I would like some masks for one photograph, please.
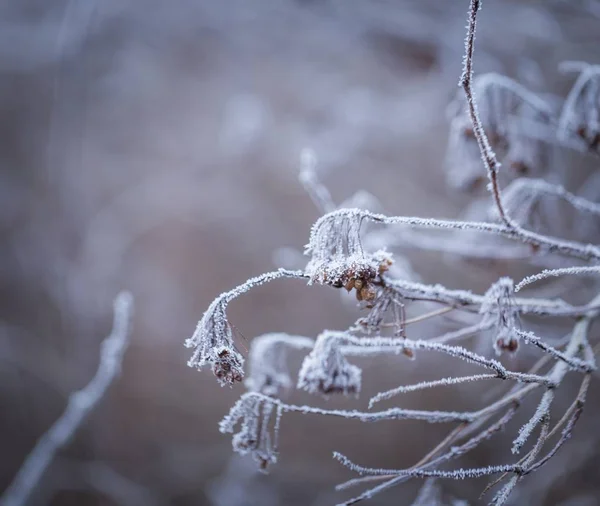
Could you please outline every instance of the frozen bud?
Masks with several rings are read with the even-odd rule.
[[[361,380],[361,370],[356,366],[349,363],[343,355],[340,348],[343,344],[344,334],[332,332],[325,332],[319,336],[311,353],[305,357],[299,373],[298,387],[312,393],[320,393],[325,395],[333,393],[354,394],[360,392]]]

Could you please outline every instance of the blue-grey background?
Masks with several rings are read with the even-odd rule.
[[[332,488],[352,475],[330,458],[335,449],[368,466],[399,467],[413,465],[444,433],[444,429],[407,421],[364,425],[354,422],[288,415],[283,420],[280,462],[269,476],[257,475],[248,463],[232,457],[229,436],[219,434],[217,424],[244,388],[220,388],[209,371],[199,373],[185,366],[190,351],[182,346],[213,297],[252,276],[273,269],[277,247],[302,248],[318,212],[296,179],[301,149],[310,145],[318,154],[320,175],[338,203],[360,188],[376,194],[387,213],[456,217],[472,197],[448,190],[443,172],[447,133],[446,107],[456,91],[461,68],[467,0],[171,0],[1,0],[0,11],[0,490],[7,486],[34,443],[63,411],[69,393],[85,385],[97,367],[99,344],[110,329],[112,297],[123,287],[136,296],[135,329],[121,376],[56,461],[34,495],[31,504],[74,505],[327,505],[347,497]],[[486,1],[481,14],[475,70],[502,72],[538,92],[564,96],[573,78],[558,75],[557,63],[568,58],[600,62],[600,1]],[[345,328],[356,316],[334,291],[282,280],[234,302],[230,316],[247,339],[273,329],[314,336],[323,328]],[[587,412],[562,462],[531,478],[514,504],[564,504],[597,505],[598,435],[593,423],[594,394]],[[422,279],[481,291],[515,265],[446,265],[439,254],[409,254]],[[365,363],[365,393],[407,382],[453,371],[454,364],[425,359],[409,363],[391,357]],[[403,406],[446,409],[482,405],[481,391],[457,389],[402,398]],[[491,444],[465,462],[475,465],[510,461],[509,433],[502,444]],[[419,485],[414,482],[379,496],[372,504],[409,504]],[[485,481],[444,484],[447,493],[476,503]],[[329,405],[365,407],[365,400],[332,400]],[[324,401],[293,393],[291,400],[325,405]],[[573,156],[573,167],[587,163]]]

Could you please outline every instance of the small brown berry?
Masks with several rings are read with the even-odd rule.
[[[376,296],[376,292],[372,285],[368,284],[367,284],[360,290],[362,299],[366,301],[370,301],[374,300]]]

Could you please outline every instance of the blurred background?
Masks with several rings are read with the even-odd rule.
[[[70,393],[85,386],[98,366],[100,343],[110,331],[112,300],[120,289],[130,289],[135,298],[134,331],[120,377],[51,466],[29,504],[74,505],[330,505],[350,496],[349,491],[336,493],[333,486],[353,475],[330,458],[334,449],[367,466],[408,467],[426,453],[447,429],[406,421],[367,424],[287,414],[282,423],[280,460],[267,477],[255,471],[253,463],[232,455],[230,436],[218,432],[218,423],[245,389],[219,387],[210,371],[197,372],[185,366],[191,352],[182,345],[214,297],[250,277],[276,268],[284,247],[301,250],[319,213],[298,181],[300,150],[309,146],[317,153],[319,175],[339,204],[361,188],[377,196],[386,213],[456,218],[474,197],[448,188],[443,170],[448,130],[446,109],[455,94],[460,71],[468,1],[410,0],[170,0],[1,0],[0,9],[0,491],[6,488],[37,440],[63,412]],[[573,78],[557,73],[558,62],[571,59],[600,63],[600,1],[487,0],[479,20],[475,72],[502,72],[536,92],[564,98]],[[333,290],[280,280],[232,303],[230,317],[247,339],[272,330],[315,336],[322,328],[344,329],[356,319],[357,311]],[[524,482],[513,504],[591,506],[598,503],[599,436],[592,417],[600,399],[592,388],[588,410],[560,462]],[[483,291],[499,276],[521,269],[512,263],[445,263],[444,255],[408,251],[407,256],[422,280]],[[437,374],[450,373],[455,364],[405,360],[398,357],[364,361],[365,394],[425,378],[433,365]],[[411,395],[401,400],[405,407],[448,409],[482,405],[478,388],[452,388],[440,393]],[[465,460],[472,465],[508,462],[513,431]],[[478,495],[486,481],[443,483],[444,494],[479,504]],[[411,504],[420,483],[405,484],[370,501],[375,505]],[[292,402],[365,408],[364,399],[318,399],[292,392]],[[568,153],[569,172],[590,163],[582,156]]]

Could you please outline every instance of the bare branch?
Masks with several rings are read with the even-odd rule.
[[[119,374],[123,356],[129,343],[131,316],[134,301],[130,293],[122,292],[116,298],[114,304],[114,319],[112,332],[102,343],[98,370],[88,385],[70,395],[68,404],[63,414],[38,441],[8,488],[0,499],[0,506],[20,506],[24,504],[43,476],[57,454],[70,440],[90,413],[100,401],[111,384]]]

